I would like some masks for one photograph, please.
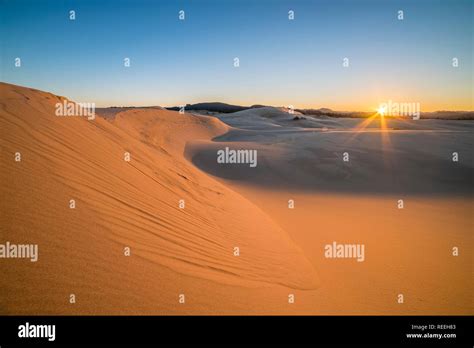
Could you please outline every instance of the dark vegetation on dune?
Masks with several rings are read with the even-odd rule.
[[[223,103],[217,102],[210,102],[208,103],[186,104],[185,109],[186,110],[203,111],[207,111],[221,113],[231,113],[245,110],[255,108],[264,107],[264,105],[242,106]],[[181,107],[176,106],[174,107],[169,107],[166,109],[170,110],[179,111]]]

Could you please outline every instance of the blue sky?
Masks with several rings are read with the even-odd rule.
[[[389,99],[401,102],[419,102],[423,111],[442,109],[472,109],[473,1],[467,0],[377,0],[335,0],[331,1],[301,0],[194,0],[186,1],[114,0],[46,1],[0,0],[1,81],[32,87],[66,96],[76,101],[95,102],[100,106],[119,105],[176,105],[206,101],[218,101],[240,104],[294,105],[298,107],[328,107],[347,110],[368,110]],[[185,10],[186,21],[178,21],[178,10]],[[76,10],[76,21],[69,21],[69,10]],[[351,59],[349,68],[342,68],[343,57]],[[16,68],[14,63],[16,56],[22,59],[22,68]],[[132,59],[130,69],[123,66],[124,57]],[[288,10],[295,10],[295,20],[288,21]],[[404,21],[397,20],[397,10],[404,10]],[[452,68],[452,57],[459,58],[459,68]],[[237,56],[240,60],[240,68],[234,68],[233,60]]]

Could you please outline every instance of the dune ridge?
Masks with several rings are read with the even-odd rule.
[[[135,296],[151,310],[164,307],[167,313],[174,313],[174,304],[164,295],[175,291],[174,284],[163,284],[160,274],[170,282],[174,276],[183,284],[202,283],[209,295],[219,286],[257,287],[280,286],[292,289],[315,289],[318,285],[317,273],[304,255],[281,228],[252,203],[191,165],[183,156],[186,142],[191,139],[208,140],[227,131],[228,127],[217,119],[157,109],[133,109],[121,112],[112,120],[97,118],[91,122],[83,117],[55,117],[55,103],[64,100],[47,92],[0,83],[0,120],[3,134],[1,139],[2,157],[0,170],[2,183],[1,218],[1,240],[35,243],[39,245],[40,261],[33,265],[17,260],[1,260],[9,267],[2,267],[0,308],[3,313],[63,313],[65,305],[57,298],[75,291],[82,293],[82,306],[76,307],[79,313],[133,312],[141,307],[130,303],[116,307],[124,298]],[[208,305],[203,310],[230,308],[225,302]],[[142,274],[152,266],[158,279]],[[132,256],[128,258],[123,255],[123,247],[130,247]],[[76,199],[76,209],[69,209],[69,199]],[[21,152],[21,162],[14,162],[15,152]],[[124,152],[131,153],[131,162],[124,161]],[[235,246],[240,248],[240,257],[232,255]],[[179,209],[179,199],[185,199],[185,209]],[[159,289],[159,293],[149,294],[150,289]],[[43,306],[37,303],[41,295]],[[156,300],[160,292],[164,297]]]

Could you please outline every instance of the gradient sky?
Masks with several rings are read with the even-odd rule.
[[[391,100],[397,102],[420,102],[421,111],[446,110],[473,110],[473,0],[359,0],[285,0],[191,0],[187,1],[115,0],[46,1],[0,0],[0,81],[46,90],[82,102],[95,102],[98,106],[123,105],[160,105],[167,106],[208,101],[218,101],[244,105],[258,104],[291,105],[298,107],[328,107],[340,110],[373,110],[381,103]],[[178,12],[181,8],[186,11],[186,21],[178,21]],[[131,58],[131,68],[125,68],[122,61],[126,56]],[[15,57],[22,58],[22,68],[14,68]],[[342,68],[343,57],[350,58],[350,68]],[[240,68],[233,68],[233,57],[240,57]],[[454,69],[451,64],[453,56],[458,58],[460,66]],[[289,9],[295,10],[295,21],[288,21]],[[68,11],[76,10],[76,21],[70,21]],[[397,20],[397,12],[404,9],[405,20]]]

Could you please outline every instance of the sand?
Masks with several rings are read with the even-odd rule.
[[[296,120],[283,109],[263,108],[218,116],[234,128],[210,142],[189,142],[186,151],[195,164],[260,207],[289,234],[309,258],[322,280],[311,301],[318,314],[472,314],[472,267],[473,203],[472,196],[473,158],[471,150],[473,145],[473,121],[413,120],[391,118],[366,120],[319,118],[308,117],[304,120]],[[224,167],[215,163],[216,150],[224,147],[258,149],[259,165],[254,169],[244,165]],[[323,247],[334,242],[364,244],[367,258],[361,264],[350,259],[327,259]],[[398,304],[398,294],[404,294],[404,304]],[[457,152],[459,161],[452,162],[452,152]],[[398,199],[403,199],[404,209],[398,209]],[[461,250],[458,256],[453,256],[453,246]],[[349,162],[343,162],[344,152],[349,153]],[[294,200],[294,209],[289,209],[288,200]]]
[[[284,110],[249,110],[216,118],[151,108],[125,109],[105,118],[55,117],[55,104],[65,99],[39,90],[0,83],[1,161],[0,242],[38,244],[39,260],[0,259],[0,314],[399,314],[472,314],[472,258],[472,195],[469,181],[472,176],[472,160],[460,162],[453,172],[438,150],[448,145],[446,156],[457,149],[465,159],[473,145],[471,122],[431,120],[421,126],[400,122],[400,130],[388,131],[392,147],[380,148],[382,136],[376,127],[353,136],[361,120],[324,119],[290,120]],[[258,168],[216,166],[215,150],[226,146],[258,149]],[[353,260],[331,260],[324,258],[323,247],[334,240],[366,244],[366,261],[358,263]],[[339,156],[343,145],[354,153],[349,166],[342,166]],[[407,208],[396,209],[396,201],[402,193]],[[460,256],[450,256],[453,245],[460,247]],[[399,292],[406,296],[403,304],[396,303]],[[287,200],[295,199],[295,209],[288,209]],[[21,162],[15,162],[15,152],[21,152]],[[416,164],[420,154],[428,156],[420,164]],[[76,200],[76,209],[70,209],[70,199]],[[386,186],[383,176],[393,172]],[[130,153],[130,162],[123,160],[126,152]],[[131,248],[130,256],[124,255],[124,248]],[[289,303],[289,295],[294,295],[295,303]],[[71,294],[75,294],[75,303],[70,302]],[[341,186],[343,177],[350,182]],[[407,161],[402,155],[411,154]]]

